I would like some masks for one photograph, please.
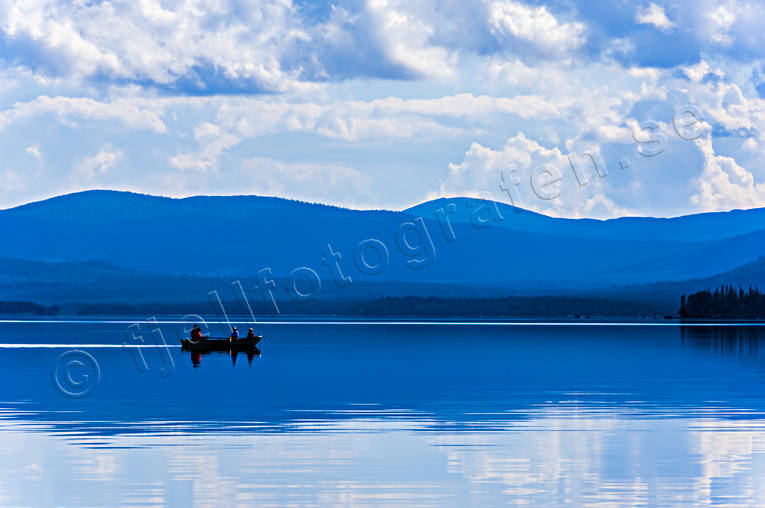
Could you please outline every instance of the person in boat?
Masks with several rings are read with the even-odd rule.
[[[203,339],[203,338],[201,334],[201,330],[199,326],[195,324],[192,329],[191,332],[191,339],[193,342],[197,342]]]
[[[233,342],[237,341],[239,337],[239,333],[235,325],[233,328],[232,326],[232,332],[230,337],[230,341]]]
[[[246,337],[247,340],[254,340],[256,337],[252,328],[249,328],[248,333]]]

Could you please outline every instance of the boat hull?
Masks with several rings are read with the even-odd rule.
[[[229,338],[207,338],[195,342],[189,339],[182,339],[181,341],[183,350],[198,351],[215,351],[246,350],[255,348],[262,338],[262,336],[257,336],[253,339],[242,338],[232,342]]]

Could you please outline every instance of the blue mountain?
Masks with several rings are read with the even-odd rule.
[[[565,235],[587,238],[635,239],[678,241],[707,241],[741,235],[765,229],[765,208],[704,213],[671,218],[635,217],[625,217],[607,220],[554,218],[498,202],[494,206],[491,222],[495,226],[517,231]],[[454,211],[450,216],[452,221],[467,224],[475,223],[479,219],[488,217],[487,213],[476,213],[475,199],[465,198],[441,198],[417,205],[406,210],[409,214],[429,216],[452,205]],[[493,216],[501,216],[500,220],[494,220]]]
[[[650,218],[625,218],[605,220],[553,218],[498,203],[465,198],[437,199],[403,211],[361,211],[268,197],[251,196],[168,198],[113,191],[85,191],[0,211],[0,257],[34,261],[65,262],[95,261],[132,269],[168,274],[234,277],[254,277],[267,267],[275,279],[306,277],[310,267],[326,285],[346,286],[341,276],[368,282],[442,283],[493,287],[519,291],[591,288],[710,277],[754,261],[765,254],[765,209],[700,214],[668,219]]]

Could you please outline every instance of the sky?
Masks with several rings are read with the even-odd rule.
[[[607,218],[628,215],[672,216],[700,212],[765,206],[765,32],[765,1],[501,0],[193,0],[0,0],[0,209],[84,189],[115,189],[169,196],[253,194],[278,196],[355,208],[401,209],[433,198],[458,195],[488,197],[554,216]]]

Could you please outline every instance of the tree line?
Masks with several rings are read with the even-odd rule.
[[[594,316],[626,317],[631,316],[654,316],[662,313],[662,306],[644,302],[634,302],[606,298],[565,296],[514,296],[490,298],[461,298],[417,297],[385,297],[359,303],[350,310],[352,315],[377,316],[448,317],[543,318],[580,318]]]
[[[0,315],[31,315],[42,316],[57,315],[59,312],[59,307],[55,305],[49,306],[41,305],[33,302],[23,301],[0,301]]]
[[[305,302],[279,301],[279,313],[283,315],[306,316],[433,317],[445,318],[452,317],[535,318],[584,318],[592,316],[611,316],[615,317],[664,315],[664,305],[594,297],[552,296],[520,296],[475,298],[465,297],[409,297],[355,298],[324,298]],[[100,315],[183,315],[187,314],[216,315],[221,310],[210,302],[148,303],[109,302],[95,303],[71,303],[48,307],[30,302],[0,302],[0,314],[33,314]],[[248,309],[239,301],[223,301],[226,312],[231,315],[248,315]],[[253,305],[253,310],[257,316],[275,316],[273,309],[260,305]]]
[[[758,289],[751,287],[747,290],[740,288],[736,288],[731,285],[724,285],[712,290],[706,290],[687,295],[681,295],[680,317],[684,318],[699,319],[765,319],[765,294]]]

